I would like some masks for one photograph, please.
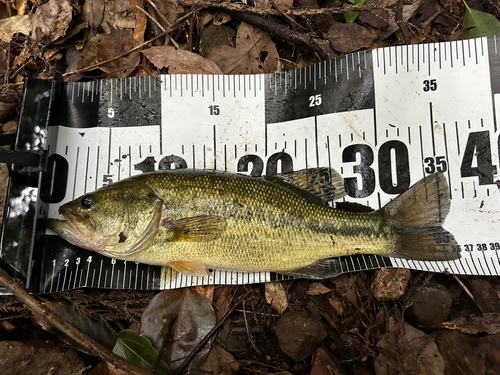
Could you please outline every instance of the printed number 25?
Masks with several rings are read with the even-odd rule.
[[[310,100],[309,107],[311,107],[318,106],[322,104],[322,99],[321,94],[317,94],[309,97],[309,102]]]
[[[423,83],[423,91],[425,92],[432,91],[436,91],[437,89],[437,81],[436,79],[433,79],[429,80],[424,80]]]

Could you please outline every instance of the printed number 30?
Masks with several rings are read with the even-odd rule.
[[[310,100],[309,107],[311,107],[318,106],[322,104],[322,101],[321,94],[317,94],[317,95],[310,96],[309,99]]]

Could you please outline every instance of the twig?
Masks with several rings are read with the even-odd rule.
[[[150,5],[154,8],[157,13],[166,23],[169,27],[170,28],[172,28],[173,25],[171,23],[161,12],[155,3],[151,0],[147,0]]]
[[[396,5],[397,0],[389,0],[385,2],[377,2],[376,4],[364,5],[363,4],[353,5],[349,7],[337,7],[313,9],[285,9],[281,11],[285,14],[296,16],[312,16],[326,14],[342,14],[348,12],[357,12],[365,10],[382,9],[393,7]],[[236,11],[265,16],[273,15],[274,16],[279,16],[283,14],[278,11],[273,9],[264,9],[251,7],[244,4],[231,3],[223,1],[197,0],[178,0],[178,4],[185,6],[195,6],[199,8],[216,8],[223,9],[227,11]]]
[[[475,300],[474,297],[467,287],[464,284],[457,276],[458,275],[453,274],[454,279],[457,281],[457,282],[471,299],[475,304]]]
[[[136,5],[135,8],[136,8],[142,12],[152,21],[159,27],[162,32],[164,32],[166,31],[164,27],[153,17],[145,10],[142,8]]]
[[[192,351],[186,358],[177,371],[177,373],[182,374],[187,366],[193,359],[203,346],[207,344],[211,337],[215,335],[218,331],[225,323],[226,321],[240,304],[244,300],[247,298],[251,291],[249,288],[243,295],[228,311],[221,319],[203,339]]]
[[[35,314],[44,318],[56,329],[86,349],[90,353],[101,358],[129,374],[140,375],[148,375],[149,373],[146,369],[138,367],[134,365],[110,351],[106,348],[99,344],[77,329],[63,320],[49,308],[43,304],[37,297],[29,294],[26,290],[21,282],[12,278],[4,270],[0,268],[0,283],[12,293]]]
[[[403,19],[403,12],[404,0],[398,0],[395,15],[395,20],[403,35],[406,44],[411,44],[411,33],[408,27]]]
[[[259,355],[260,356],[262,356],[262,354],[258,348],[257,347],[254,339],[249,329],[248,322],[246,316],[245,301],[243,301],[243,312],[245,324],[246,329],[248,337],[254,349]]]
[[[277,6],[277,4],[272,0],[270,0],[271,3],[275,9],[279,11],[282,15],[284,17],[288,19],[288,21],[289,21],[297,26],[301,29],[307,31],[309,30],[303,26],[293,19],[292,16],[289,15],[283,12],[281,8]]]
[[[336,55],[328,41],[312,37],[310,34],[302,34],[289,29],[282,25],[277,23],[271,19],[267,19],[255,14],[250,14],[237,11],[227,11],[232,17],[244,21],[272,34],[281,39],[290,43],[296,43],[307,47],[318,53],[322,59],[331,59],[337,56]]]
[[[121,54],[107,60],[88,66],[84,68],[69,72],[63,74],[62,77],[65,77],[70,75],[87,71],[103,65],[115,60],[116,60],[129,54],[134,51],[138,50],[147,45],[153,42],[167,34],[170,30],[170,29],[149,40],[140,44],[133,48]]]

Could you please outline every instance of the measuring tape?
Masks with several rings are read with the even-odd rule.
[[[368,255],[340,257],[342,271],[348,272],[386,267],[399,267],[425,271],[475,275],[500,275],[500,235],[499,231],[500,205],[498,173],[500,140],[497,120],[500,116],[500,44],[497,37],[461,41],[392,47],[350,54],[339,60],[326,61],[298,70],[266,75],[168,75],[71,83],[56,83],[52,86],[44,147],[48,153],[48,162],[38,189],[36,215],[40,218],[59,218],[58,209],[64,203],[85,193],[130,176],[156,170],[178,168],[214,169],[258,176],[315,167],[332,167],[344,177],[347,200],[378,209],[429,173],[440,172],[446,175],[450,188],[451,208],[444,227],[454,235],[458,245],[453,248],[463,256],[452,262],[417,261]],[[167,267],[158,267],[111,259],[70,245],[50,232],[36,237],[35,249],[31,249],[28,272],[33,290],[51,292],[80,287],[152,289],[165,289],[196,285],[253,283],[287,278],[273,273],[250,273],[215,271],[212,276],[194,277],[178,274]]]

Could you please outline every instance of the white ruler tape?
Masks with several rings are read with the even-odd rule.
[[[393,47],[348,55],[341,60],[326,61],[300,70],[270,75],[233,76],[191,75],[169,75],[101,81],[97,84],[71,83],[62,86],[59,98],[63,107],[95,110],[94,123],[82,125],[71,111],[52,120],[47,142],[53,163],[53,174],[50,204],[43,206],[49,218],[57,218],[59,205],[111,182],[151,170],[179,167],[224,170],[255,175],[322,166],[333,167],[344,176],[348,196],[346,200],[380,208],[429,173],[444,172],[448,178],[452,205],[445,226],[456,238],[461,259],[451,262],[428,262],[368,256],[352,257],[343,260],[345,271],[390,266],[429,271],[476,275],[498,275],[500,243],[499,152],[500,142],[497,121],[500,117],[500,57],[497,37],[464,41]],[[65,249],[67,255],[45,256],[42,268],[42,289],[50,291],[82,286],[137,288],[167,288],[216,283],[235,284],[268,281],[275,277],[267,273],[251,274],[216,272],[211,277],[193,278],[178,274],[165,267],[153,277],[151,271],[134,269],[137,265],[89,255],[79,256],[79,269],[75,269],[76,255]],[[74,284],[60,279],[70,265]],[[61,166],[66,163],[67,175],[61,174]],[[149,278],[158,278],[156,284],[149,284]]]

